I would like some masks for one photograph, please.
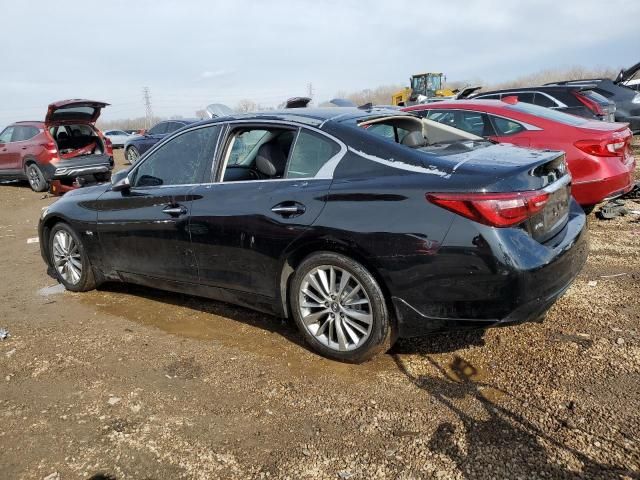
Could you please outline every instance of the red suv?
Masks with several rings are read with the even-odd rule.
[[[46,191],[50,188],[56,193],[88,183],[109,181],[114,164],[111,144],[94,125],[106,103],[87,100],[74,99],[57,102],[49,105],[45,121],[27,121],[17,122],[5,128],[0,134],[0,179],[27,179],[32,189],[38,192]]]

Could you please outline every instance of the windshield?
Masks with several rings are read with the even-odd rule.
[[[534,115],[549,120],[572,126],[581,126],[589,122],[587,119],[568,114],[552,109],[526,103],[516,103],[518,104],[505,106],[505,108],[519,112]]]

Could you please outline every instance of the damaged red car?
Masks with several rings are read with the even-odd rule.
[[[564,113],[556,110],[518,101],[515,97],[507,97],[500,100],[469,100],[445,101],[409,107],[404,109],[414,114],[502,143],[508,143],[523,147],[564,151],[572,179],[572,194],[586,212],[591,212],[596,204],[619,196],[631,190],[634,185],[635,160],[631,151],[632,134],[627,123],[615,123],[592,120]]]
[[[44,121],[20,121],[6,127],[0,134],[0,178],[4,179],[27,180],[34,191],[41,192],[50,190],[54,193],[63,193],[68,190],[84,185],[109,181],[114,164],[111,142],[95,127],[96,120],[107,103],[88,100],[74,99],[61,101],[50,104]]]

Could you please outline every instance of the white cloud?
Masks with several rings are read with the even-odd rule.
[[[324,0],[219,1],[195,0],[180,2],[165,0],[131,2],[122,0],[91,4],[91,21],[87,21],[86,1],[72,0],[62,2],[8,2],[3,6],[0,42],[2,49],[2,75],[0,79],[0,125],[45,111],[47,103],[64,98],[83,97],[104,100],[112,104],[103,114],[108,118],[143,115],[142,86],[150,87],[154,111],[161,115],[181,114],[187,116],[211,102],[234,104],[245,97],[266,105],[275,105],[290,96],[303,94],[311,81],[318,100],[332,98],[338,90],[351,90],[393,83],[405,83],[412,73],[427,70],[444,71],[450,80],[479,79],[499,81],[544,69],[573,65],[620,67],[638,62],[640,3],[636,0],[582,0],[513,2],[508,0],[460,0],[454,4],[408,0],[370,0],[366,1]],[[52,25],[66,25],[52,36]]]

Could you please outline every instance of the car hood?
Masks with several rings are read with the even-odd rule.
[[[78,188],[65,193],[61,200],[71,198],[75,201],[81,201],[83,196],[87,199],[96,199],[109,189],[111,186],[110,182],[89,186]]]
[[[229,116],[233,115],[234,111],[229,107],[223,104],[211,104],[206,107],[206,113],[209,118],[215,118]]]
[[[46,125],[55,125],[63,123],[95,123],[100,115],[102,108],[108,106],[108,103],[83,99],[71,99],[55,102],[49,105],[45,118]]]

